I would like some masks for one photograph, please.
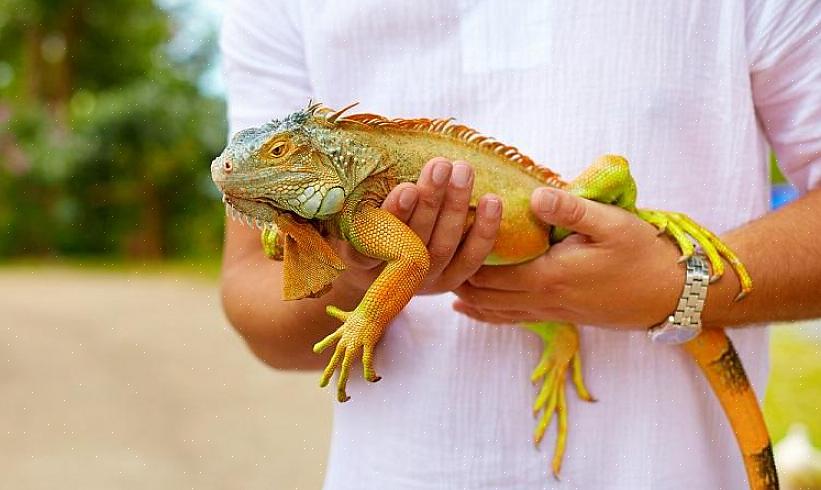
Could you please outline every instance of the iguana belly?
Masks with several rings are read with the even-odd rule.
[[[493,167],[475,166],[474,188],[471,203],[475,207],[480,196],[491,193],[501,197],[503,204],[502,219],[494,248],[486,259],[485,264],[490,265],[514,264],[529,261],[543,254],[549,247],[549,236],[550,226],[539,221],[530,210],[530,196],[537,187],[547,185],[518,170],[502,163],[495,162]]]
[[[484,262],[487,265],[501,265],[522,263],[533,259],[543,254],[549,247],[549,227],[538,221],[529,211],[529,201],[527,202],[505,200],[503,204],[503,217],[494,247]]]

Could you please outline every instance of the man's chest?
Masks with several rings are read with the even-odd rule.
[[[604,2],[481,1],[372,1],[349,3],[329,2],[306,7],[303,16],[307,64],[316,96],[332,106],[360,100],[362,110],[398,117],[425,116],[453,116],[530,152],[540,161],[556,162],[570,176],[601,152],[654,154],[644,143],[650,139],[681,139],[674,144],[717,144],[704,139],[705,127],[726,126],[740,106],[752,113],[744,48],[744,15],[742,2],[723,2],[723,6],[698,2]]]

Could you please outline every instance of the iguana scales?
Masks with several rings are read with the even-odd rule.
[[[283,261],[283,298],[294,299],[322,295],[345,266],[324,238],[330,235],[342,238],[363,254],[383,260],[387,264],[353,312],[329,306],[327,312],[343,324],[314,347],[315,353],[337,344],[320,381],[324,387],[338,368],[338,401],[347,401],[345,388],[351,366],[361,352],[365,380],[379,381],[373,366],[374,350],[388,325],[415,293],[429,270],[429,256],[423,243],[402,221],[378,207],[391,189],[399,183],[416,181],[425,162],[437,156],[470,162],[475,172],[472,208],[480,196],[493,191],[504,199],[503,214],[495,245],[485,264],[493,265],[521,263],[536,258],[570,233],[566,230],[549,228],[530,213],[530,195],[538,186],[553,186],[584,198],[621,207],[660,229],[678,244],[684,258],[693,254],[697,243],[712,265],[713,280],[722,276],[726,259],[741,281],[739,299],[752,289],[751,279],[737,256],[710,232],[681,213],[636,208],[636,186],[624,157],[603,155],[575,180],[566,182],[519,151],[449,119],[389,119],[373,114],[347,114],[316,104],[311,104],[304,110],[236,134],[211,167],[212,178],[224,196],[229,212],[262,229],[263,248],[270,257]],[[709,329],[683,347],[705,373],[731,423],[743,455],[751,489],[772,489],[778,486],[768,433],[758,403],[732,343],[721,329]],[[521,325],[542,337],[545,348],[531,379],[543,383],[532,410],[541,414],[533,438],[537,445],[555,413],[559,424],[551,470],[558,475],[565,446],[567,427],[565,381],[569,372],[580,399],[593,400],[584,384],[578,352],[578,334],[576,326],[547,320]]]

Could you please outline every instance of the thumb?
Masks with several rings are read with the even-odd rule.
[[[624,223],[624,211],[615,206],[610,206],[576,196],[558,189],[543,187],[535,190],[531,196],[531,210],[543,222],[581,234],[586,235],[598,241],[608,237]]]

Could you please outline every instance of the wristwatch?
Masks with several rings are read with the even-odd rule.
[[[702,331],[701,315],[706,297],[710,276],[707,262],[703,256],[695,254],[686,260],[686,274],[684,288],[675,311],[663,322],[648,329],[648,335],[651,341],[664,344],[682,344],[695,338]]]

